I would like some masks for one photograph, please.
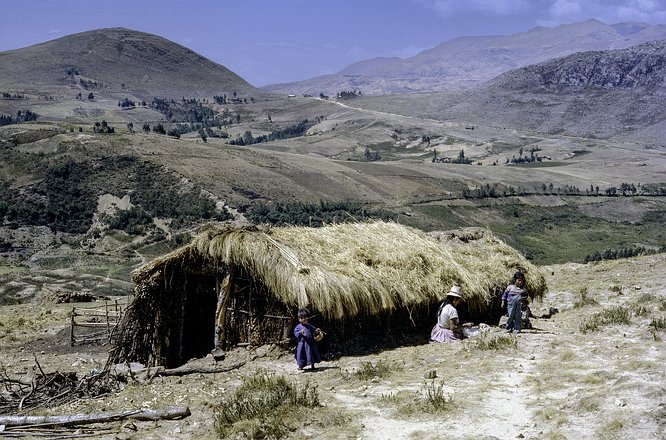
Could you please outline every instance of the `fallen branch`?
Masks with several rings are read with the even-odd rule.
[[[89,414],[82,414],[66,416],[0,416],[0,425],[4,425],[8,427],[15,426],[29,427],[42,426],[50,426],[59,425],[64,426],[77,425],[112,422],[123,419],[146,420],[150,421],[159,420],[163,420],[180,419],[191,415],[189,408],[181,406],[173,406],[158,410],[121,410]]]
[[[158,368],[156,375],[163,376],[181,376],[198,373],[207,374],[221,373],[231,371],[241,367],[247,362],[241,362],[226,367],[218,366],[207,367],[207,366],[196,367],[184,365],[183,366],[171,369],[162,369]]]

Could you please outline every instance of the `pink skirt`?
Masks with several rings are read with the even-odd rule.
[[[447,343],[454,342],[460,340],[454,333],[452,330],[443,328],[438,325],[440,324],[435,324],[431,332],[430,342],[436,342]]]

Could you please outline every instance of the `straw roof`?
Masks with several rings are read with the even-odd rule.
[[[184,267],[207,265],[215,267],[242,267],[244,271],[262,282],[276,299],[289,306],[313,308],[329,319],[366,315],[440,301],[453,283],[461,284],[466,302],[471,310],[484,310],[497,290],[504,288],[516,269],[525,272],[527,284],[533,296],[542,296],[546,289],[544,276],[519,253],[495,237],[490,231],[478,228],[427,234],[416,229],[392,222],[372,221],[373,222],[335,224],[320,228],[284,227],[265,229],[227,225],[210,225],[186,246],[144,265],[132,274],[137,285],[153,282],[165,264],[177,262]]]

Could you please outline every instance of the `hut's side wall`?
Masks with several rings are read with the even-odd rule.
[[[215,314],[217,298],[215,276],[192,273],[176,266],[165,264],[149,281],[137,285],[135,296],[120,325],[120,332],[108,359],[113,363],[134,361],[153,366],[162,365],[168,367],[173,367],[181,365],[192,358],[205,356],[213,348],[215,331]]]

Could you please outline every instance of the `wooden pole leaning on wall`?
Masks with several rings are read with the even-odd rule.
[[[222,349],[226,338],[224,326],[225,326],[227,305],[231,295],[233,280],[233,274],[231,268],[230,268],[228,273],[219,285],[217,295],[218,296],[215,317],[214,349]]]

